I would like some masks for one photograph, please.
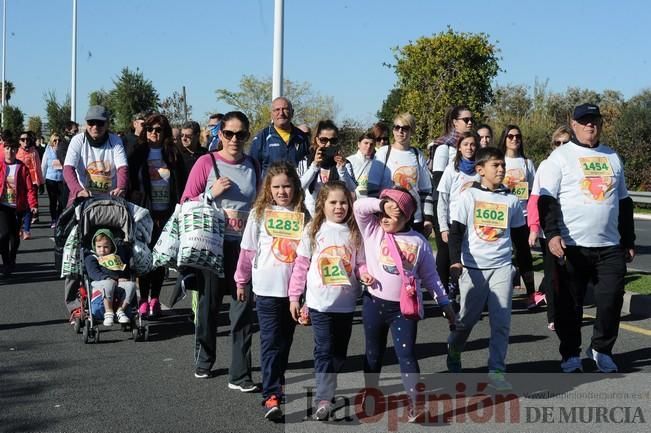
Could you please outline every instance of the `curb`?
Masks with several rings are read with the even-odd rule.
[[[651,214],[647,214],[635,213],[634,215],[634,219],[637,220],[644,220],[651,221]]]
[[[627,291],[624,296],[621,314],[627,314],[645,318],[651,318],[651,296]]]

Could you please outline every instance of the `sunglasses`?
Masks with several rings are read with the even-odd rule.
[[[29,139],[26,137],[22,137],[18,139],[20,140],[18,141],[23,142],[25,142]]]
[[[601,117],[595,116],[585,116],[579,119],[576,119],[576,122],[582,125],[586,125],[589,123],[593,125],[600,125],[601,123]]]
[[[388,136],[381,136],[383,137],[379,137],[375,139],[376,142],[387,141],[389,140]]]
[[[563,141],[559,140],[555,140],[554,142],[556,146],[564,145],[565,144],[569,142],[569,140]]]
[[[154,127],[150,126],[146,128],[146,131],[150,133],[154,132],[158,134],[160,134],[162,131],[162,127]]]
[[[393,128],[394,131],[398,131],[409,132],[411,128],[409,125],[394,125]]]
[[[90,126],[100,127],[104,127],[106,123],[105,121],[101,120],[88,120],[87,123]]]
[[[514,140],[516,139],[521,140],[522,135],[520,134],[507,134],[506,138],[507,137],[510,140]]]
[[[335,145],[338,143],[338,138],[334,137],[335,138],[322,137],[318,137],[317,140],[318,140],[320,144],[324,145],[328,143]]]
[[[183,139],[192,139],[193,137],[193,135],[191,134],[189,135],[185,134],[181,134],[180,138],[181,137]]]
[[[471,117],[464,117],[462,118],[457,118],[457,120],[461,120],[466,124],[467,124],[473,121],[473,118]]]
[[[224,130],[221,130],[222,135],[225,139],[230,141],[233,137],[236,137],[238,141],[242,141],[247,139],[249,135],[249,131],[240,131],[236,132],[228,130],[222,129]]]
[[[57,143],[61,140],[58,139],[56,139],[51,141],[54,143]]]

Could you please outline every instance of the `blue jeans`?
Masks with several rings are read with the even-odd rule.
[[[268,297],[256,295],[256,307],[260,331],[261,368],[262,378],[262,394],[264,401],[273,395],[281,398],[289,355],[296,323],[291,316],[289,309],[289,298]]]
[[[346,360],[347,350],[352,330],[353,312],[347,313],[338,313],[320,312],[311,308],[309,312],[314,334],[314,359],[316,382],[316,402],[323,400],[331,401],[334,396],[337,384],[337,373],[341,371]]]
[[[390,329],[392,336],[396,355],[399,361],[403,384],[408,394],[413,394],[415,386],[419,379],[420,370],[415,353],[415,346],[417,334],[417,320],[407,319],[401,314],[399,302],[389,301],[375,297],[366,291],[363,296],[363,305],[362,314],[366,344],[366,350],[364,364],[364,370],[367,387],[377,387],[379,374],[381,370],[383,357],[386,350],[387,337]]]
[[[31,228],[31,224],[32,214],[30,210],[29,210],[22,212],[21,219],[22,217],[23,227],[23,231],[26,232],[30,232]]]

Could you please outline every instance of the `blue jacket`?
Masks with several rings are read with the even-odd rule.
[[[41,166],[43,175],[46,180],[56,181],[58,182],[63,181],[63,162],[59,161],[59,165],[61,168],[57,169],[53,167],[54,160],[57,160],[56,152],[48,145],[45,150],[43,157]]]
[[[287,161],[297,168],[299,162],[307,157],[309,153],[309,138],[304,132],[292,125],[292,129],[290,134],[289,143],[286,144],[271,124],[261,130],[253,139],[251,145],[250,155],[259,162],[264,176],[269,165],[277,161]]]

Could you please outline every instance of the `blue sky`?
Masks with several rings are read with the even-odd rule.
[[[647,1],[530,1],[344,0],[285,0],[285,79],[310,82],[315,92],[334,97],[338,110],[337,119],[351,118],[370,124],[396,79],[392,70],[381,65],[394,59],[390,48],[452,28],[457,31],[486,33],[500,50],[502,70],[495,82],[533,86],[536,80],[548,80],[548,89],[561,92],[571,85],[595,90],[616,89],[628,98],[650,86],[651,7]],[[241,75],[272,76],[273,0],[78,0],[78,59],[77,120],[83,119],[91,90],[112,88],[112,81],[124,66],[140,69],[164,98],[185,84],[195,120],[205,123],[207,113],[231,108],[215,100],[216,88],[236,89]],[[17,87],[11,101],[29,115],[44,115],[43,93],[54,90],[61,101],[70,90],[72,0],[7,0],[7,45],[6,78]]]

